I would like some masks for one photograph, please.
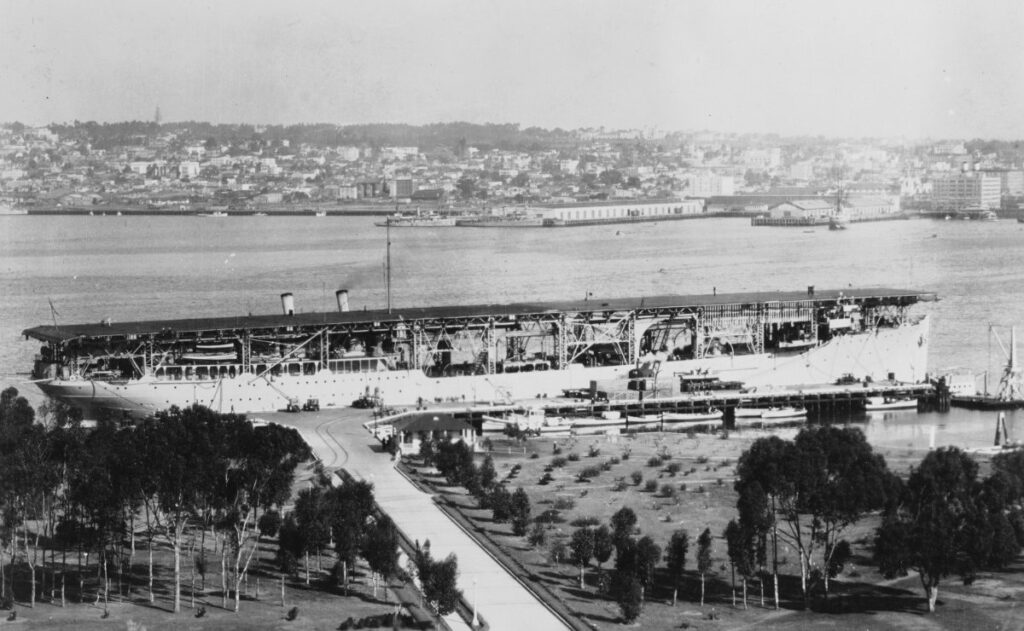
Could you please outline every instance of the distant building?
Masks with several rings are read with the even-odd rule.
[[[715,196],[732,196],[735,192],[735,179],[731,176],[722,176],[711,173],[703,174],[691,175],[686,178],[688,186],[685,192],[688,197],[696,197],[703,198]]]
[[[779,203],[769,207],[768,214],[771,219],[791,219],[825,221],[835,213],[835,205],[834,201],[822,198],[816,199],[794,200]]]
[[[410,178],[397,178],[392,181],[390,189],[391,197],[396,198],[410,198],[414,190],[414,181]]]
[[[975,208],[996,209],[1000,207],[1002,183],[1000,176],[979,171],[965,171],[942,176],[935,178],[932,183],[932,198],[935,208],[942,210],[959,210],[967,208]]]

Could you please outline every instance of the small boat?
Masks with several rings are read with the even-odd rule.
[[[865,403],[865,410],[873,411],[882,410],[911,409],[916,409],[918,405],[917,399],[910,397],[869,397]]]
[[[566,436],[570,435],[571,425],[567,419],[555,416],[551,417],[547,416],[542,408],[531,408],[531,409],[501,417],[484,415],[481,430],[483,434],[502,434],[510,427],[517,427],[522,430],[528,431],[543,437]]]
[[[795,419],[805,417],[807,413],[805,409],[791,406],[773,407],[764,410],[761,416],[761,420],[770,420]]]
[[[761,408],[752,408],[739,406],[734,409],[734,418],[738,419],[741,418],[756,418],[760,419],[765,410]]]
[[[315,212],[315,214],[316,217],[325,217],[327,213],[325,212],[327,211],[319,211]]]
[[[796,340],[785,341],[781,341],[777,344],[780,350],[799,350],[809,348],[815,345],[814,340],[808,339],[794,339]]]
[[[572,434],[582,435],[589,434],[602,434],[612,430],[618,431],[626,428],[629,419],[623,416],[618,412],[605,412],[599,417],[573,419],[571,422],[571,430]]]
[[[220,211],[216,211],[209,213],[200,213],[199,216],[204,217],[218,217],[216,218],[225,217],[229,216],[226,212]]]
[[[678,431],[685,429],[707,426],[718,423],[723,418],[723,413],[716,409],[712,408],[705,412],[685,413],[668,412],[657,414],[650,414],[639,416],[627,416],[628,424],[625,429],[655,429],[667,431]]]
[[[235,352],[213,353],[207,353],[197,352],[195,353],[185,353],[181,355],[181,361],[195,363],[212,363],[235,362],[239,359]]]

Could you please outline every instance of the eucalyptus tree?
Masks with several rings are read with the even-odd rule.
[[[882,524],[876,532],[874,554],[882,574],[888,578],[904,576],[911,570],[918,572],[927,600],[928,610],[934,613],[941,579],[957,573],[966,583],[972,581],[976,568],[984,564],[990,553],[985,547],[992,534],[980,496],[977,478],[978,465],[969,455],[954,447],[946,447],[929,452],[918,467],[912,471],[898,503],[887,510]]]
[[[697,559],[696,563],[697,571],[700,576],[701,582],[701,596],[700,603],[703,608],[705,600],[705,590],[706,576],[712,566],[711,554],[712,542],[712,536],[709,528],[706,528],[698,538]]]
[[[201,507],[207,504],[214,491],[216,481],[224,477],[227,466],[225,456],[219,451],[215,434],[217,424],[223,421],[223,416],[202,406],[195,405],[184,409],[173,407],[147,420],[137,429],[140,449],[145,449],[145,461],[150,465],[150,482],[153,493],[147,497],[149,508],[155,516],[164,536],[172,547],[174,559],[174,585],[173,612],[180,613],[181,556],[186,529],[198,519]]]
[[[666,549],[665,558],[669,574],[673,582],[673,590],[672,605],[676,605],[679,588],[684,574],[686,562],[686,558],[689,546],[689,535],[685,529],[678,529],[672,533],[670,540]]]
[[[771,533],[776,595],[778,600],[777,555],[779,537],[798,552],[801,577],[801,591],[806,605],[808,601],[812,569],[819,567],[823,576],[826,596],[829,588],[828,577],[838,560],[834,555],[847,547],[839,545],[846,529],[868,512],[885,507],[899,491],[899,482],[888,470],[883,457],[874,453],[859,428],[805,427],[792,443],[775,436],[759,439],[739,459],[737,487],[742,520],[746,511],[746,524],[756,532],[766,525]],[[761,505],[765,512],[758,514],[750,509]]]
[[[397,529],[393,521],[386,515],[381,515],[374,520],[373,526],[369,528],[363,543],[363,550],[362,555],[366,560],[371,570],[382,578],[384,585],[384,597],[387,602],[387,594],[391,578],[398,574],[398,555],[399,537]],[[376,599],[377,582],[374,580],[374,596]]]
[[[588,526],[575,530],[569,543],[570,553],[570,557],[580,570],[580,589],[585,589],[585,568],[590,562],[594,555],[595,543],[595,539],[594,530]]]

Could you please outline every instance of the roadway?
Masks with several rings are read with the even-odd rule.
[[[493,631],[529,629],[533,631],[560,631],[569,628],[437,507],[430,496],[420,491],[395,469],[389,455],[381,450],[380,444],[361,425],[370,418],[366,412],[353,409],[333,409],[317,412],[260,414],[261,419],[296,428],[328,470],[345,469],[351,476],[372,482],[377,503],[409,538],[421,542],[430,541],[432,556],[439,560],[454,552],[458,561],[460,587],[471,606],[475,599],[478,610]],[[453,629],[470,629],[456,613],[445,619]]]

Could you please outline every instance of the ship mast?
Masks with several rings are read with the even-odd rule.
[[[391,311],[391,247],[390,232],[391,218],[389,216],[386,222],[386,259],[385,268],[386,276],[385,280],[386,286],[386,298],[387,310],[390,315]]]

